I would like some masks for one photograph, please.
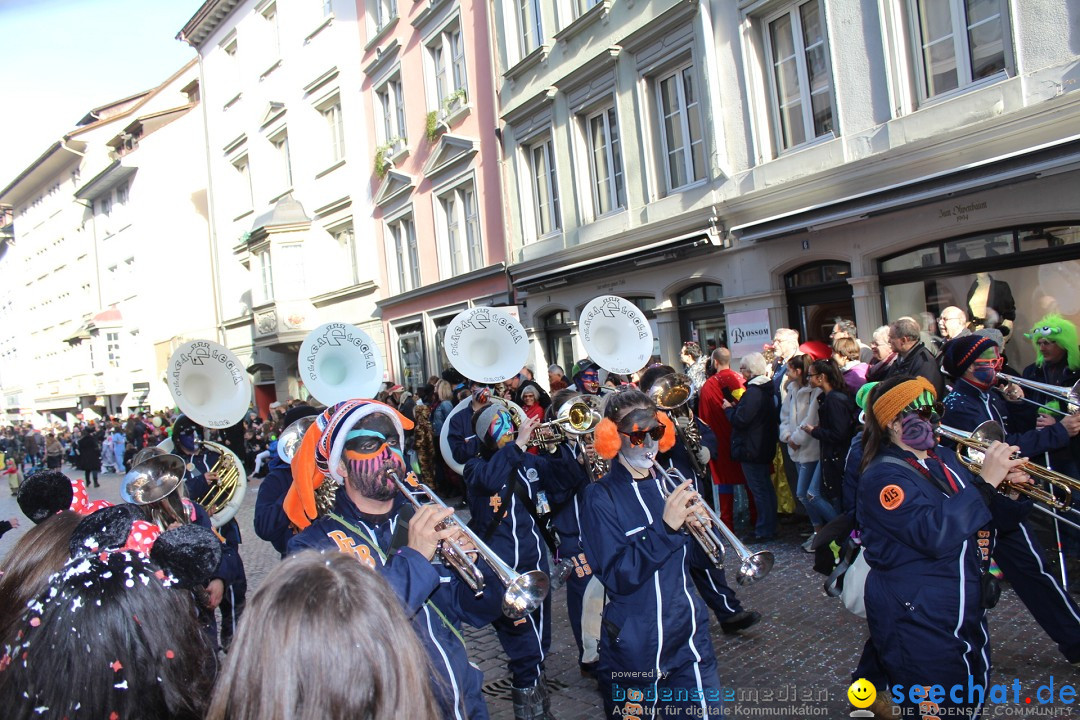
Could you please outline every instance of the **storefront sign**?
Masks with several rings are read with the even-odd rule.
[[[763,345],[771,343],[772,337],[767,308],[757,310],[727,314],[727,330],[730,350],[734,358],[741,358],[752,352],[761,352]]]
[[[968,221],[974,213],[988,209],[988,205],[987,201],[976,201],[972,202],[962,201],[946,208],[939,208],[938,213],[939,219],[943,219],[952,218],[955,223],[962,223]]]

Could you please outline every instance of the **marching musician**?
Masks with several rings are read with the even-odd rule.
[[[272,453],[268,463],[269,471],[260,484],[256,502],[253,521],[256,535],[271,544],[284,558],[286,554],[288,542],[294,534],[293,529],[284,509],[284,501],[292,482],[291,465],[280,458],[277,453]],[[286,428],[301,418],[319,414],[318,410],[307,404],[302,404],[292,408],[285,414],[282,429]]]
[[[586,488],[582,528],[586,553],[593,570],[608,592],[608,603],[604,609],[600,642],[599,679],[607,716],[687,717],[723,714],[716,660],[710,638],[708,613],[686,570],[712,564],[698,543],[683,531],[688,523],[697,523],[695,504],[700,501],[689,480],[666,495],[653,464],[658,452],[670,450],[675,440],[671,421],[657,410],[650,397],[632,387],[609,395],[604,410],[605,418],[596,429],[596,449],[602,457],[613,460],[609,474]]]
[[[686,477],[694,477],[698,486],[712,481],[707,469],[711,454],[717,450],[716,435],[696,417],[682,416],[674,417],[672,412],[659,410],[667,415],[676,429],[675,443],[670,450],[657,454],[657,461],[664,467],[674,466]],[[717,568],[711,562],[705,567],[692,567],[690,572],[695,585],[702,598],[716,616],[725,634],[732,634],[748,628],[757,623],[762,616],[758,611],[746,611],[727,582],[723,567]],[[675,372],[671,366],[658,365],[650,368],[640,376],[640,390],[647,394],[658,379]],[[700,477],[691,458],[691,451],[686,442],[687,433],[686,424],[691,421],[695,424],[700,440],[696,459],[704,471]]]
[[[292,523],[304,529],[287,543],[289,554],[308,548],[333,549],[349,554],[368,567],[379,572],[392,586],[424,647],[434,670],[432,690],[446,720],[484,720],[489,716],[481,692],[483,674],[469,663],[467,650],[459,628],[462,619],[481,626],[490,622],[491,616],[477,616],[466,609],[472,594],[446,566],[431,563],[441,542],[454,542],[460,531],[454,528],[436,529],[453,511],[429,505],[417,510],[406,526],[400,514],[405,502],[392,477],[405,478],[406,468],[402,449],[405,432],[413,423],[389,406],[373,400],[351,400],[338,404],[324,412],[325,426],[312,425],[292,461],[294,484],[284,504]],[[314,488],[323,482],[338,483],[333,510],[319,518],[315,509]]]
[[[935,447],[934,423],[940,410],[934,386],[924,377],[901,376],[888,379],[873,389],[867,403],[861,479],[857,491],[857,511],[865,557],[871,569],[865,584],[865,604],[870,636],[890,685],[902,688],[904,711],[924,717],[975,712],[986,699],[990,671],[986,612],[997,603],[997,586],[988,569],[996,530],[1014,529],[1031,505],[1027,500],[1013,501],[994,490],[1006,480],[1013,484],[1031,481],[1020,469],[1027,458],[1010,458],[1018,448],[995,442],[987,450],[978,478],[972,475],[948,448]],[[984,692],[927,699],[925,686],[968,687],[980,684]]]
[[[601,387],[599,379],[599,368],[591,359],[586,358],[575,363],[573,370],[573,385],[579,393],[590,395],[597,395],[601,394]]]
[[[997,422],[1005,431],[1005,442],[1020,448],[1020,455],[1036,458],[1049,451],[1068,446],[1070,439],[1080,433],[1080,416],[1073,415],[1040,429],[1031,429],[1029,405],[1021,402],[1024,391],[1015,384],[1008,385],[1003,394],[991,392],[998,382],[998,371],[1003,361],[998,344],[980,334],[970,334],[950,340],[942,349],[943,371],[954,379],[953,391],[945,397],[942,424],[969,432],[985,421]],[[1038,622],[1054,640],[1070,664],[1080,661],[1080,611],[1053,574],[1046,570],[1047,564],[1033,531],[1021,522],[1014,531],[998,533],[993,556],[1016,592]]]
[[[1080,342],[1075,324],[1059,315],[1052,314],[1041,318],[1025,336],[1031,340],[1036,351],[1036,361],[1024,368],[1022,374],[1025,379],[1071,389],[1080,379]],[[1051,452],[1049,466],[1072,477],[1080,476],[1080,440],[1073,440],[1068,447]],[[1031,391],[1027,396],[1034,401],[1067,412],[1058,400],[1038,391]],[[1063,422],[1068,416],[1049,413],[1038,413],[1037,426],[1041,428],[1050,427],[1057,422]]]
[[[463,465],[479,453],[479,442],[473,430],[472,421],[473,415],[486,405],[492,393],[491,388],[481,383],[472,382],[471,387],[471,399],[467,411],[452,413],[446,421],[449,425],[447,438],[454,460],[458,465]]]
[[[206,496],[212,487],[218,483],[220,476],[213,470],[222,456],[206,447],[200,442],[207,431],[185,415],[179,415],[172,428],[173,452],[185,462],[184,483],[186,495],[196,501]],[[225,543],[234,551],[239,567],[239,572],[225,588],[219,604],[222,618],[220,631],[222,648],[227,651],[235,632],[236,626],[243,612],[246,600],[247,582],[239,549],[242,539],[238,523],[234,517],[217,529]],[[242,466],[237,468],[237,472],[245,472]]]
[[[474,434],[480,442],[480,456],[465,462],[464,475],[473,528],[497,555],[518,572],[538,571],[550,572],[545,548],[555,556],[560,542],[549,530],[549,521],[553,506],[564,504],[587,479],[584,470],[567,446],[561,442],[552,453],[529,454],[526,449],[537,421],[526,416],[516,428],[508,406],[492,402],[473,414]],[[500,616],[492,624],[509,659],[515,717],[521,720],[545,720],[549,718],[550,700],[543,671],[551,634],[550,595],[538,609],[517,621]]]

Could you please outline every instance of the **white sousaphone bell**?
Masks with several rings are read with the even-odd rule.
[[[352,325],[343,323],[326,323],[312,330],[303,341],[298,354],[298,367],[300,376],[312,397],[328,407],[343,401],[358,398],[374,398],[383,380],[384,362],[377,345],[366,332]]]
[[[519,373],[527,360],[529,352],[529,341],[523,326],[503,307],[473,307],[458,313],[447,327],[443,341],[444,351],[451,365],[469,380],[485,384],[494,384],[508,380]],[[449,419],[456,413],[469,407],[471,396],[459,402],[444,421],[440,434],[440,449],[448,466],[458,474],[463,473],[463,466],[454,460],[448,441]],[[520,420],[525,417],[524,411],[513,401],[504,401]]]
[[[579,334],[584,348],[590,359],[608,372],[625,375],[639,371],[647,365],[653,350],[653,334],[648,320],[637,306],[622,297],[611,295],[596,297],[585,305],[579,317]]]

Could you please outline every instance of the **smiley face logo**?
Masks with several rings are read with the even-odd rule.
[[[848,689],[848,698],[852,705],[857,708],[867,708],[873,703],[876,697],[876,688],[872,683],[863,678],[859,678]]]

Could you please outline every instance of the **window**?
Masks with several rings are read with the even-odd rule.
[[[451,277],[483,267],[483,257],[476,194],[471,182],[453,189],[439,198],[445,223]]]
[[[291,164],[287,131],[283,130],[269,140],[275,150],[276,161],[278,166],[279,182],[279,189],[291,188],[292,184]]]
[[[261,252],[255,254],[255,258],[258,275],[258,281],[255,285],[256,294],[255,305],[266,303],[272,301],[274,297],[271,261],[271,255],[269,249],[266,249]]]
[[[111,196],[104,196],[97,201],[97,212],[102,215],[107,217],[111,214],[112,206],[112,201]]]
[[[423,348],[424,342],[422,327],[418,324],[397,329],[398,339],[399,365],[401,374],[399,381],[411,390],[417,388],[427,377]]]
[[[602,0],[574,0],[575,16],[576,18],[586,13],[588,10],[602,2]]]
[[[374,4],[376,27],[379,31],[389,23],[389,22],[397,17],[397,7],[396,0],[373,0]]]
[[[626,203],[620,139],[615,108],[611,106],[586,118],[587,139],[589,150],[589,160],[594,210],[595,214],[599,216],[625,207]]]
[[[129,194],[129,185],[125,182],[117,186],[116,195],[116,203],[122,205],[126,204],[128,202]]]
[[[345,158],[344,125],[342,118],[342,113],[340,99],[334,98],[329,105],[324,105],[320,111],[326,123],[329,144],[330,162],[336,162]]]
[[[237,212],[239,214],[252,210],[253,202],[252,182],[250,173],[249,160],[248,156],[245,155],[231,162],[236,172],[235,181],[235,201]]]
[[[405,217],[388,224],[392,254],[396,267],[397,288],[399,292],[404,292],[420,287],[420,278],[419,263],[414,223],[411,217]]]
[[[329,17],[334,14],[333,9],[333,0],[321,0],[322,10],[323,17]]]
[[[541,237],[561,229],[561,217],[552,138],[548,138],[528,148],[530,176],[532,187],[537,234]]]
[[[223,77],[227,78],[232,86],[228,93],[230,97],[240,92],[240,64],[238,56],[238,40],[234,37],[222,47],[225,54],[225,61],[224,65],[228,67],[223,73]]]
[[[696,90],[693,65],[688,65],[658,79],[656,83],[662,130],[662,147],[667,190],[674,190],[704,179],[705,175],[705,154],[699,102]]]
[[[831,74],[825,37],[824,9],[822,0],[810,0],[791,7],[767,23],[768,48],[771,70],[772,109],[779,148],[784,150],[833,132],[834,128]]]
[[[1012,65],[1011,45],[1008,41],[1008,18],[1005,0],[909,0],[922,92],[925,97],[930,98],[971,84],[1004,71]]]
[[[267,45],[269,53],[274,60],[280,57],[280,44],[278,18],[275,2],[262,11],[262,15],[267,22],[268,28]]]
[[[119,332],[106,332],[107,353],[108,363],[109,367],[120,368],[120,357]]]
[[[466,61],[464,45],[460,26],[456,20],[452,25],[440,32],[428,47],[428,51],[433,72],[437,106],[444,117],[464,103],[464,98],[460,97],[467,89]]]
[[[540,0],[516,0],[518,15],[518,22],[521,44],[520,49],[523,58],[538,48],[543,41]]]
[[[393,152],[387,153],[392,155],[406,143],[404,96],[400,76],[395,76],[376,91],[378,102],[378,109],[381,113],[382,143],[388,145]]]
[[[350,222],[348,225],[332,230],[331,235],[338,244],[340,252],[340,260],[336,269],[339,273],[339,286],[351,286],[359,283],[359,272],[356,261],[356,246],[353,226]]]

